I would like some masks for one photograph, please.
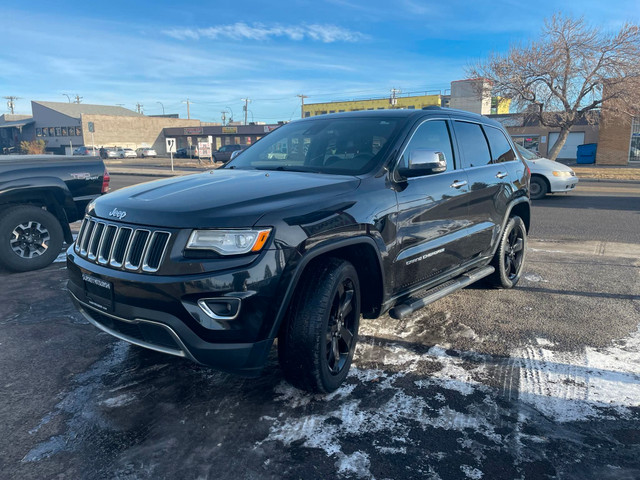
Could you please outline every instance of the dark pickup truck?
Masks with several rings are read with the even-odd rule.
[[[63,243],[74,243],[69,224],[82,218],[88,203],[108,191],[110,178],[102,160],[95,157],[36,155],[14,155],[0,157],[0,266],[13,271],[26,271],[42,268],[48,265],[60,254]]]
[[[297,387],[322,392],[334,391],[347,376],[356,344],[360,317],[375,318],[388,312],[391,318],[402,318],[440,298],[481,279],[498,288],[512,288],[518,281],[523,269],[530,218],[529,185],[530,173],[501,124],[485,117],[451,109],[429,108],[422,110],[365,111],[317,116],[288,123],[261,139],[224,167],[207,173],[167,179],[126,188],[96,200],[89,207],[75,245],[68,249],[69,290],[79,309],[97,327],[130,343],[247,375],[261,372],[275,339],[284,376]]]

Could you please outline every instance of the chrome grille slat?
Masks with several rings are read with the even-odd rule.
[[[102,221],[86,216],[83,220],[76,241],[74,249],[80,256],[94,263],[117,269],[150,273],[157,272],[164,260],[171,236],[170,232],[145,228],[141,228]]]

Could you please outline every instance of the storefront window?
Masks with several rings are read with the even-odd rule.
[[[36,128],[36,136],[39,137],[43,136],[42,128]]]
[[[53,137],[55,136],[55,128],[53,127],[48,127],[48,136]]]
[[[68,132],[67,127],[61,127],[61,132],[62,136],[68,136]]]
[[[515,143],[523,147],[528,150],[535,152],[539,152],[539,148],[540,138],[539,136],[515,136],[511,138]]]

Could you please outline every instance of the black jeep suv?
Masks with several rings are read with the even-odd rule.
[[[90,204],[76,243],[68,250],[69,289],[80,311],[97,327],[128,342],[225,370],[247,374],[259,374],[276,337],[280,362],[286,379],[302,389],[324,392],[335,390],[347,376],[355,348],[360,317],[374,318],[386,313],[397,319],[483,277],[497,287],[510,288],[517,283],[522,272],[530,214],[528,188],[530,173],[500,124],[472,113],[429,107],[423,110],[368,111],[319,116],[288,123],[260,140],[224,167],[210,172],[137,185],[102,197]]]

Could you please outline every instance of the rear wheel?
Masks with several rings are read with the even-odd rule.
[[[286,379],[296,387],[313,392],[330,392],[336,390],[346,378],[350,367],[356,346],[360,315],[360,292],[357,272],[351,263],[339,259],[331,258],[317,263],[309,268],[304,275],[278,341],[279,360]]]
[[[533,200],[538,200],[544,198],[548,192],[548,187],[546,181],[542,178],[537,176],[533,176],[530,181],[530,198]]]
[[[63,240],[63,233],[62,228],[57,218],[49,212],[36,206],[24,205],[8,208],[0,217],[0,262],[5,268],[15,271],[27,271],[42,268],[50,264],[58,255],[61,251]]]
[[[519,280],[523,269],[526,254],[527,234],[525,225],[521,218],[517,216],[513,216],[508,221],[503,232],[498,249],[492,262],[496,272],[487,278],[491,284],[499,288],[511,288],[515,286]]]

